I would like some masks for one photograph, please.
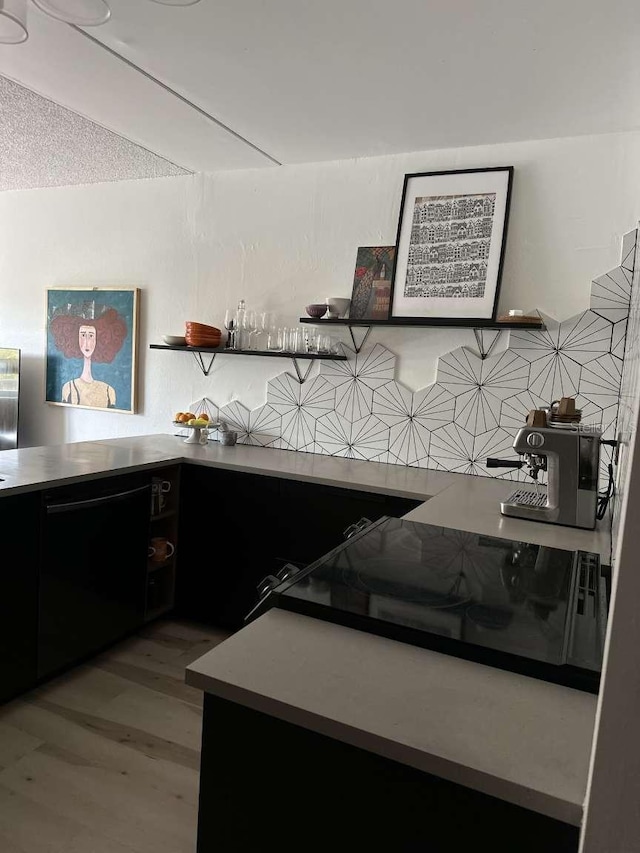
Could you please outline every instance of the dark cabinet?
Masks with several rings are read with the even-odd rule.
[[[0,702],[5,701],[34,685],[36,676],[38,585],[40,493],[30,493],[0,498],[0,522],[2,534],[2,559],[0,563]]]
[[[126,475],[52,490],[42,496],[42,556],[40,572],[38,637],[38,677],[47,676],[99,650],[140,626],[144,620],[151,489],[149,476]]]
[[[282,853],[324,853],[331,850],[388,851],[395,853],[461,853],[478,849],[497,853],[578,853],[579,829],[575,827],[370,752],[229,701],[205,693],[197,853],[219,850],[228,853],[275,849]],[[283,780],[292,780],[305,801],[284,804]]]
[[[341,543],[347,526],[364,517],[374,521],[385,515],[403,515],[420,502],[348,489],[185,464],[182,474],[178,572],[176,598],[178,611],[184,616],[234,630],[242,627],[244,618],[258,601],[256,586],[264,576],[277,573],[287,562],[300,566],[308,565]]]
[[[244,617],[257,601],[256,585],[266,575],[277,569],[282,526],[279,504],[279,479],[219,469],[184,465],[181,479],[181,500],[176,601],[177,611],[182,615],[233,630],[242,626]]]
[[[375,521],[386,515],[401,517],[421,502],[373,493],[312,483],[282,480],[280,496],[281,513],[286,522],[281,549],[289,562],[303,566],[310,564],[324,555],[343,541],[345,532],[350,525],[363,518]]]
[[[365,516],[373,522],[384,515],[403,515],[420,502],[359,491],[195,465],[185,465],[95,479],[45,491],[0,497],[4,554],[0,569],[0,701],[13,697],[36,683],[86,658],[172,608],[177,614],[231,630],[239,629],[258,600],[257,585],[266,575],[275,574],[288,562],[305,567],[341,543],[347,527]],[[148,546],[159,541],[172,547],[166,559],[157,559]]]

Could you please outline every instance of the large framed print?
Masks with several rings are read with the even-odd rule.
[[[136,367],[139,288],[59,288],[47,288],[46,347],[46,402],[56,405],[129,413],[136,412]]]
[[[449,324],[472,325],[474,321],[490,321],[495,319],[504,257],[513,172],[513,167],[490,168],[421,173],[405,175],[396,243],[396,253],[391,290],[390,318],[442,320]]]

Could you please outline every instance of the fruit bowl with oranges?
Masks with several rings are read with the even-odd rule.
[[[186,412],[177,412],[174,417],[173,423],[177,426],[191,430],[184,443],[206,445],[208,438],[208,429],[215,428],[211,423],[209,417],[205,412],[198,415],[188,411]]]

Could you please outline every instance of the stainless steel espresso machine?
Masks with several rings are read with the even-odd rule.
[[[509,467],[524,468],[534,483],[534,488],[523,486],[517,489],[500,504],[503,515],[581,528],[591,529],[595,527],[598,504],[598,487],[600,456],[601,431],[575,423],[567,426],[546,427],[526,426],[518,431],[512,447],[523,458],[519,460],[487,459],[487,467]],[[546,487],[539,484],[540,472],[546,472]]]

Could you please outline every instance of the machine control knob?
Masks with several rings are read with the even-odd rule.
[[[542,447],[545,441],[544,437],[541,433],[533,432],[527,436],[526,440],[527,444],[531,447],[536,448]]]

